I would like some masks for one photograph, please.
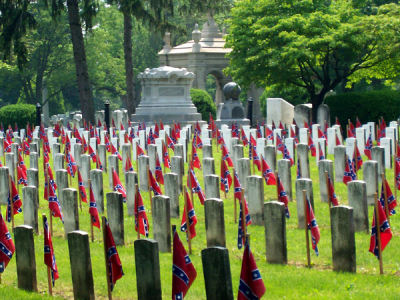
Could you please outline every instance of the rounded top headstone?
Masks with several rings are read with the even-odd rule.
[[[238,84],[234,82],[230,82],[225,85],[223,89],[223,93],[226,100],[238,100],[241,93],[241,89],[239,85]]]

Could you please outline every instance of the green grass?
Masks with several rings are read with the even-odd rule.
[[[267,289],[264,299],[293,299],[304,298],[327,299],[365,299],[375,295],[382,299],[397,299],[400,289],[400,262],[396,247],[400,246],[398,229],[400,224],[397,215],[391,218],[393,237],[383,254],[385,275],[379,275],[379,262],[372,254],[368,252],[370,237],[364,233],[356,233],[357,265],[357,274],[338,273],[332,271],[330,223],[328,205],[320,201],[318,171],[314,157],[310,157],[311,171],[313,183],[316,220],[320,228],[321,238],[318,245],[320,254],[318,258],[311,252],[312,269],[306,268],[305,231],[297,229],[296,202],[289,203],[291,217],[287,222],[287,243],[289,264],[285,266],[267,264],[265,254],[264,227],[251,225],[247,228],[251,236],[251,247]],[[23,292],[17,289],[17,280],[15,258],[12,259],[2,277],[0,288],[0,299],[42,299],[47,293],[47,272],[43,260],[43,227],[40,219],[39,226],[41,234],[35,237],[36,263],[39,294]],[[114,299],[137,299],[136,275],[133,244],[136,238],[134,227],[134,218],[127,215],[127,210],[125,210],[125,245],[118,248],[125,275],[116,284],[113,294]],[[72,284],[67,242],[64,238],[63,225],[59,219],[53,219],[54,232],[53,243],[60,276],[53,290],[54,295],[63,298],[73,298]],[[237,250],[237,225],[234,220],[233,187],[224,200],[226,242],[229,252],[234,298],[237,294],[243,250]],[[197,235],[192,242],[193,253],[191,258],[198,274],[185,299],[206,299],[201,259],[201,250],[206,248],[206,238],[203,208],[195,194],[195,210],[198,220],[196,228]],[[102,239],[102,234],[94,227],[95,240],[91,245],[91,253],[96,299],[107,299],[106,275]],[[172,253],[160,253],[160,263],[163,298],[167,299],[171,298],[172,284]],[[88,205],[83,202],[83,210],[80,214],[80,229],[90,232]],[[335,183],[335,190],[341,204],[347,205],[347,187],[342,183]],[[43,198],[43,173],[40,169],[40,207],[39,216],[44,213],[49,214],[47,203]],[[264,185],[265,201],[276,199],[276,187]],[[221,152],[217,152],[214,144],[214,155],[216,172],[219,176]],[[145,207],[150,210],[149,196],[146,192],[142,191]],[[110,192],[108,185],[108,174],[104,174],[104,184],[105,194]],[[23,225],[23,217],[21,213],[15,217],[15,225]],[[202,172],[196,169],[196,175],[204,190]],[[153,221],[149,212],[150,234],[149,238],[153,237]],[[294,165],[292,169],[293,193],[295,195],[294,185],[296,170]],[[388,182],[393,183],[393,170],[388,171]],[[180,226],[180,219],[171,219],[171,223]],[[184,233],[179,232],[182,241],[187,249]],[[369,206],[370,223],[371,225],[373,209]],[[183,211],[183,196],[180,200],[181,215]],[[71,186],[77,189],[77,178]],[[358,171],[359,179],[362,179],[362,171]],[[29,168],[29,159],[25,162]],[[334,159],[330,154],[327,159]],[[201,149],[199,155],[202,160]],[[5,207],[1,209],[5,214]],[[120,176],[122,183],[124,178]]]

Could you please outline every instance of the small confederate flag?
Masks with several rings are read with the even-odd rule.
[[[52,285],[54,286],[56,281],[59,277],[55,256],[50,232],[49,233],[49,228],[46,216],[43,217],[44,225],[44,259],[45,265],[46,265],[50,268],[52,280]]]
[[[343,182],[347,185],[348,182],[355,180],[357,180],[357,177],[355,172],[354,171],[354,164],[350,158],[348,158],[347,161],[345,168],[344,176],[343,178]]]
[[[382,253],[390,241],[392,237],[392,232],[382,205],[378,205],[379,217],[380,226],[379,227],[380,230],[381,248]],[[369,252],[373,253],[379,260],[378,237],[377,239],[376,224],[376,210],[374,207],[374,211],[372,225],[371,235],[369,251]]]
[[[197,224],[197,218],[189,195],[190,194],[186,191],[185,190],[188,203],[188,214],[190,222],[189,223],[191,239],[195,237],[196,235],[195,225]],[[186,214],[186,204],[184,207],[183,216],[182,214],[181,230],[182,232],[186,232],[187,231]]]
[[[140,191],[138,191],[135,196],[135,231],[138,232],[138,223],[139,225],[139,233],[147,237],[148,237],[149,233],[149,224],[146,213],[142,198]]]
[[[396,214],[396,212],[394,208],[397,206],[397,202],[392,192],[387,180],[385,178],[386,196],[388,204],[389,214],[392,215]],[[385,207],[384,187],[383,182],[382,181],[380,201],[383,208],[384,207]]]
[[[278,191],[278,201],[284,203],[285,205],[285,214],[288,219],[290,218],[290,214],[288,205],[289,201],[286,193],[281,180],[280,179],[279,174],[277,179]]]
[[[253,165],[254,164],[256,165],[258,170],[262,169],[261,168],[261,164],[260,159],[258,155],[256,150],[256,146],[255,144],[251,144],[249,151],[251,152],[251,156],[253,161]]]
[[[3,139],[3,142],[4,152],[10,153],[11,151],[11,145],[7,139]]]
[[[347,138],[355,138],[355,137],[351,129],[349,127],[348,129]]]
[[[97,157],[96,154],[91,146],[89,144],[89,154],[93,162],[94,163],[98,162],[97,161]]]
[[[172,272],[173,276],[172,289],[172,300],[179,300],[184,299],[185,295],[196,278],[197,277],[197,273],[177,233],[176,229],[174,229],[173,236],[173,263]]]
[[[299,142],[297,136],[294,131],[292,127],[290,128],[291,132],[291,137],[294,139],[295,143],[295,147],[297,147],[297,145]]]
[[[355,145],[356,149],[357,165],[357,169],[361,169],[361,168],[363,164],[363,160],[357,145]]]
[[[395,168],[396,184],[397,190],[400,190],[400,160],[399,162],[396,158],[395,164]]]
[[[106,246],[107,252],[108,273],[111,290],[112,292],[115,285],[116,281],[120,279],[124,274],[122,268],[122,266],[117,250],[113,237],[111,230],[108,223],[107,219],[104,217],[105,223],[105,240],[104,242]]]
[[[122,158],[115,146],[112,144],[111,145],[111,152],[112,154],[117,156],[120,161],[122,161]]]
[[[166,134],[167,144],[168,148],[172,148],[174,151],[174,144],[175,144],[173,140],[170,138],[168,134]]]
[[[189,175],[187,180],[187,184],[189,187],[189,179],[190,181],[190,186],[192,189],[193,193],[196,193],[202,205],[204,205],[205,196],[199,183],[195,175],[195,173],[193,169],[191,168],[189,168]]]
[[[358,117],[356,117],[356,128],[358,128],[362,127],[362,125]]]
[[[246,243],[245,249],[243,254],[241,274],[240,277],[238,296],[237,300],[260,299],[265,293],[266,289],[263,282],[261,275],[257,266],[253,255],[251,251],[248,243]]]
[[[334,187],[331,179],[329,175],[328,176],[329,183],[330,199],[333,206],[337,206],[339,205],[336,194],[335,193]]]
[[[319,160],[324,160],[325,158],[322,148],[323,147],[319,147]]]
[[[74,178],[75,174],[77,170],[77,166],[75,161],[72,155],[73,154],[67,153],[66,157],[67,159],[67,168],[68,174]]]
[[[372,160],[371,149],[372,151],[373,144],[371,136],[371,133],[368,138],[367,142],[365,146],[364,153],[368,158],[370,160]]]
[[[11,181],[11,191],[10,190],[9,193],[7,201],[7,212],[6,217],[8,222],[11,222],[12,217],[11,214],[11,200],[12,198],[13,208],[13,215],[15,215],[22,212],[21,206],[22,208],[22,202],[18,193],[17,189],[16,189],[14,181]],[[11,192],[11,198],[10,196],[10,192]],[[0,246],[0,248],[1,251],[1,247]]]
[[[201,139],[199,135],[199,133],[195,133],[194,136],[192,144],[194,144],[196,148],[202,149],[203,144]]]
[[[82,136],[82,140],[83,150],[85,154],[88,150],[88,145],[86,140],[83,134]]]
[[[93,226],[95,226],[99,228],[100,230],[100,223],[97,206],[95,197],[94,196],[92,184],[90,184],[90,202],[89,213],[91,216]]]
[[[225,145],[225,142],[223,136],[222,136],[220,131],[217,129],[217,141],[218,145]]]
[[[173,144],[177,144],[178,141],[177,138],[176,132],[173,128],[171,131],[171,135],[170,139],[172,140]]]
[[[348,128],[351,132],[352,136],[349,137],[355,137],[356,133],[355,127],[354,126],[350,120],[349,122],[349,128]]]
[[[27,142],[27,141],[22,142],[24,143],[24,153],[25,155],[29,155],[30,153],[30,146]]]
[[[15,251],[15,247],[12,240],[11,236],[8,230],[5,222],[1,213],[0,214],[0,243],[1,247],[0,256],[0,274],[4,272]]]
[[[155,173],[156,179],[158,183],[164,185],[164,178],[161,166],[159,159],[158,154],[156,154],[156,162]]]
[[[163,151],[163,162],[165,167],[171,169],[171,167],[169,155],[166,145],[163,143],[162,147]]]
[[[266,136],[267,134],[266,139],[269,140],[273,140],[274,137],[273,132],[272,130],[267,127],[266,128]]]
[[[264,158],[262,159],[263,167],[263,176],[267,185],[276,185],[276,178],[274,174],[268,164]]]
[[[193,167],[200,169],[201,169],[201,163],[197,153],[197,152],[196,148],[193,143],[192,146],[192,163]]]
[[[129,156],[128,155],[126,162],[125,168],[125,172],[134,172],[134,168],[133,167]]]
[[[284,126],[280,120],[279,129],[283,130],[282,131],[282,135],[285,136],[286,136],[286,132]]]
[[[284,159],[288,159],[290,162],[292,167],[294,165],[294,161],[291,155],[290,154],[289,150],[288,150],[286,145],[284,145],[283,158]]]
[[[151,170],[149,168],[149,176],[150,182],[149,182],[151,189],[154,193],[155,196],[159,195],[163,195],[162,194],[160,187],[157,182],[153,175]]]
[[[63,214],[62,213],[61,206],[58,199],[56,195],[52,184],[50,184],[49,191],[49,209],[51,210],[54,217],[58,217],[64,222]]]
[[[18,166],[17,166],[18,182],[19,185],[22,185],[27,186],[28,182],[27,180],[27,176],[25,172]]]
[[[144,151],[138,143],[136,143],[136,153],[137,157],[139,157],[146,154],[145,153]]]
[[[147,142],[148,145],[153,144],[155,144],[155,137],[153,136],[153,132],[151,127],[149,133],[148,137]]]
[[[81,196],[82,201],[86,203],[87,203],[87,196],[86,191],[81,174],[80,170],[78,170],[78,180],[79,192]]]
[[[225,161],[223,160],[221,160],[221,178],[220,189],[225,192],[228,193],[231,185],[232,185],[232,178],[231,176],[228,168]]]
[[[246,147],[249,143],[245,133],[242,127],[241,129],[242,141],[244,146]]]
[[[258,122],[257,123],[257,128],[256,132],[257,134],[257,138],[262,138],[262,135],[261,128]]]
[[[106,134],[104,136],[106,149],[110,154],[111,150],[111,148],[110,144],[111,146],[109,139],[107,135]]]
[[[123,202],[127,201],[126,200],[126,193],[124,188],[121,183],[118,175],[114,168],[113,173],[114,191],[121,193],[123,198]]]
[[[277,142],[276,140],[277,145],[277,147],[276,145],[278,151],[284,152],[284,146],[285,146],[283,141],[282,139],[279,135],[278,133],[277,135]]]
[[[159,138],[159,127],[157,123],[156,122],[154,130],[154,134],[153,134],[155,138]]]
[[[244,231],[243,227],[244,225],[242,219],[243,208],[241,200],[239,200],[239,205],[240,209],[239,212],[238,231],[238,245],[237,243],[238,249],[241,249],[242,248],[246,238],[244,235]],[[245,205],[245,212],[246,226],[250,225],[251,223],[251,219],[249,211],[247,202],[245,198],[244,197]]]
[[[312,138],[310,134],[308,138],[308,144],[310,152],[311,150],[311,155],[314,157],[316,157],[316,148],[315,146]]]
[[[229,166],[229,167],[233,167],[233,163],[231,158],[230,158],[228,150],[225,144],[224,146],[223,144],[222,149],[222,159],[226,161],[227,161],[227,162]]]
[[[312,247],[318,257],[319,254],[317,245],[320,239],[320,233],[314,214],[311,204],[307,196],[307,221],[308,229],[310,229],[312,240]]]
[[[336,146],[341,145],[341,142],[339,138],[337,133],[335,133],[336,141]]]

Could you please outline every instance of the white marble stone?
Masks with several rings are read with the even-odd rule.
[[[347,138],[346,141],[346,155],[349,155],[349,158],[353,158],[354,154],[354,149],[356,142],[356,138]]]
[[[362,156],[364,154],[365,144],[365,129],[361,127],[360,128],[356,128],[356,133],[357,145],[359,150]]]
[[[370,122],[366,123],[370,126],[371,136],[372,140],[375,141],[376,141],[375,130],[375,122]]]
[[[318,129],[322,127],[318,124],[313,124],[312,127],[312,137],[313,141],[315,141],[319,138],[318,135]]]
[[[146,145],[146,140],[147,138],[146,131],[142,130],[140,131],[139,132],[139,143],[142,148],[145,149]]]
[[[160,138],[156,138],[155,140],[155,144],[157,148],[157,152],[160,162],[160,164],[163,164],[163,156],[162,145],[163,139]]]
[[[202,138],[203,144],[204,145],[211,145],[211,139],[209,138],[204,138],[203,140]]]
[[[387,127],[386,130],[386,137],[391,139],[393,142],[391,144],[391,153],[395,153],[396,149],[396,143],[394,142],[396,139],[396,128],[392,127]]]
[[[256,148],[257,146],[256,152],[259,157],[260,157],[261,154],[264,155],[264,148],[266,144],[266,139],[264,138],[259,138],[257,139],[256,140]]]
[[[338,137],[341,142],[342,146],[344,144],[343,141],[344,141],[343,137],[341,133],[341,129],[339,125],[333,125],[332,127],[336,129],[336,133]]]
[[[334,148],[336,145],[336,129],[331,127],[327,129],[328,141],[328,146],[327,148],[328,154],[334,154]]]
[[[391,146],[392,140],[393,139],[385,137],[387,138],[381,138],[380,145],[380,146],[384,148],[384,153],[385,167],[386,169],[390,169],[391,167]]]
[[[294,148],[294,143],[295,143],[293,138],[286,138],[284,142],[289,152],[289,153],[293,159],[294,161],[295,159],[294,154],[295,146]]]
[[[300,128],[299,137],[299,142],[302,143],[309,145],[308,144],[308,129],[304,128]]]
[[[283,99],[281,98],[268,98],[266,102],[267,120],[267,124],[272,124],[273,120],[275,124],[279,124],[280,121],[285,124],[291,124],[294,117],[294,106],[289,103]]]
[[[136,161],[136,144],[139,143],[140,145],[140,139],[138,138],[134,138],[132,141],[132,146],[133,144],[132,150],[133,152],[132,155],[133,153],[132,157],[132,161]]]
[[[187,140],[183,138],[179,138],[178,143],[179,144],[183,145],[184,163],[188,162],[187,161],[187,148],[186,146]]]

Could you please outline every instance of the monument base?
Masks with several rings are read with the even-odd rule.
[[[183,126],[190,124],[194,124],[198,121],[200,125],[207,123],[202,121],[202,117],[200,113],[183,114],[176,113],[176,114],[134,114],[131,115],[131,120],[133,124],[145,121],[147,125],[147,123],[150,125],[157,122],[158,124],[160,120],[166,125],[171,125],[174,121],[179,123]]]
[[[217,119],[215,122],[218,129],[221,129],[221,126],[225,124],[226,125],[231,126],[232,123],[236,123],[239,127],[245,125],[250,125],[250,120],[248,119],[221,119]]]

